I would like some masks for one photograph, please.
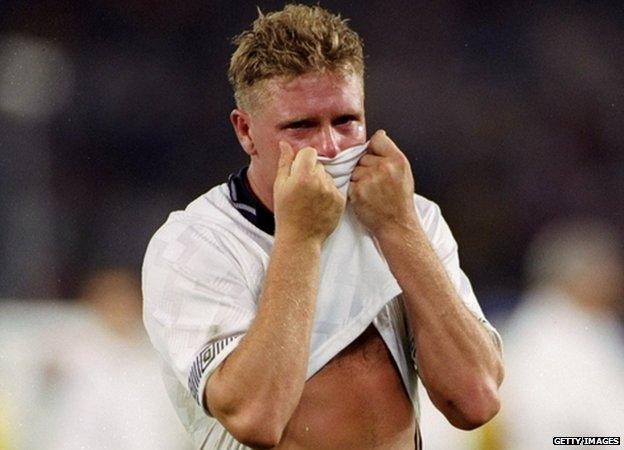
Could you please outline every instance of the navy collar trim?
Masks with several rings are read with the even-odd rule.
[[[263,205],[253,192],[248,182],[247,175],[248,167],[244,167],[236,173],[229,175],[227,183],[232,204],[239,212],[244,217],[255,226],[270,235],[274,235],[275,229],[275,225],[274,214]]]

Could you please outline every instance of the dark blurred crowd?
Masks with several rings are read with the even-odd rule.
[[[283,1],[213,1],[149,2],[144,0],[72,1],[3,0],[0,4],[0,289],[0,298],[73,297],[86,272],[111,266],[131,266],[138,272],[147,239],[173,209],[179,209],[247,162],[227,121],[234,102],[225,76],[233,38],[256,16],[256,4],[264,11],[281,8]],[[367,58],[367,117],[369,133],[383,127],[409,157],[416,177],[417,191],[439,203],[459,243],[462,262],[486,311],[504,310],[514,302],[523,283],[520,261],[527,241],[544,224],[555,218],[584,214],[604,219],[624,230],[624,74],[624,15],[620,2],[470,2],[444,1],[430,2],[392,1],[351,2],[323,1],[321,5],[343,14],[364,39]]]

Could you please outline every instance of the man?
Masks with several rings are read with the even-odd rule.
[[[416,371],[437,406],[455,426],[470,430],[488,421],[499,409],[497,390],[502,378],[498,336],[484,318],[467,279],[459,267],[456,244],[436,204],[413,194],[413,179],[407,158],[383,131],[375,132],[359,162],[350,155],[359,156],[366,141],[363,82],[363,56],[360,38],[341,19],[317,6],[288,5],[280,12],[259,16],[250,29],[238,37],[229,72],[238,107],[229,116],[242,148],[250,157],[250,165],[188,206],[184,212],[175,212],[149,243],[144,266],[144,321],[154,344],[165,360],[165,373],[180,416],[201,448],[360,449],[411,449],[418,445]],[[348,192],[341,193],[328,173],[330,164],[341,169],[343,154],[354,160]]]
[[[622,327],[618,316],[624,311],[624,257],[620,232],[610,224],[589,217],[570,217],[549,223],[536,234],[529,246],[525,261],[526,277],[529,282],[523,301],[506,322],[505,333],[510,374],[501,393],[507,406],[498,423],[504,448],[511,450],[534,448],[556,448],[553,437],[590,436],[622,436],[624,421],[624,355]]]

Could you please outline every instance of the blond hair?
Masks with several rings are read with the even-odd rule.
[[[356,74],[363,78],[364,68],[362,40],[339,15],[335,15],[319,6],[312,6],[289,4],[280,11],[264,14],[258,9],[259,15],[250,28],[234,38],[234,43],[237,47],[232,56],[230,62],[228,77],[233,89],[237,107],[248,110],[257,100],[260,94],[256,88],[260,82],[279,76],[292,77],[315,71],[323,72],[327,71],[343,75]]]

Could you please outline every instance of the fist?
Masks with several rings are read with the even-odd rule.
[[[349,200],[356,215],[360,221],[373,235],[378,236],[386,229],[394,226],[412,222],[417,219],[413,198],[414,190],[414,182],[409,161],[384,131],[380,130],[375,133],[370,141],[367,152],[359,161],[352,175],[348,193]]]
[[[335,228],[344,209],[346,200],[335,186],[332,178],[325,170],[322,164],[317,161],[317,151],[311,147],[305,147],[296,154],[290,145],[280,141],[280,148],[281,152],[274,187],[274,208],[276,227],[276,235],[279,233],[293,239],[315,239],[324,241]]]

